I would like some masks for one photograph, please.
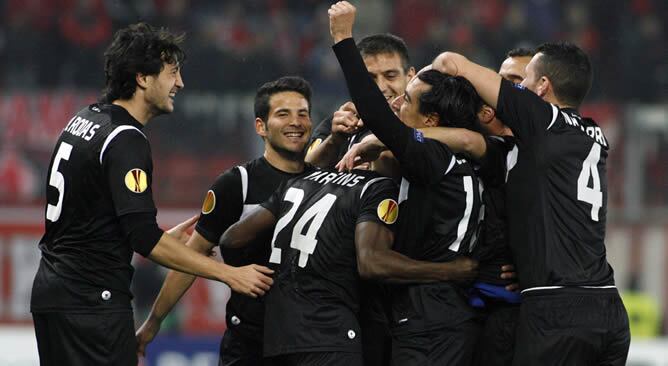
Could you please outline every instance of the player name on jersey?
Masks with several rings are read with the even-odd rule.
[[[563,116],[566,123],[567,124],[574,127],[578,127],[584,132],[591,138],[604,147],[608,147],[606,139],[600,127],[596,126],[586,126],[586,127],[582,124],[581,117],[575,114],[571,115],[561,110],[562,117]]]
[[[96,130],[101,126],[98,124],[96,124],[86,119],[79,116],[76,116],[70,120],[64,129],[64,131],[69,133],[75,136],[80,137],[89,142],[95,134]]]
[[[306,180],[310,180],[324,185],[329,183],[343,186],[352,187],[363,181],[366,177],[352,173],[334,173],[326,171],[317,171],[304,178]]]

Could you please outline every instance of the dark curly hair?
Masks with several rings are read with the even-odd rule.
[[[301,94],[307,101],[309,108],[309,113],[310,115],[311,103],[311,87],[308,81],[298,76],[285,76],[276,80],[265,83],[257,90],[254,102],[254,107],[255,117],[261,119],[266,122],[267,120],[270,108],[270,97],[275,94],[282,92],[291,91]]]
[[[165,63],[182,65],[186,58],[186,54],[180,45],[186,37],[182,34],[178,35],[171,33],[166,28],[155,28],[145,23],[137,23],[121,29],[115,33],[113,40],[104,53],[106,84],[100,100],[106,103],[110,103],[118,99],[130,99],[136,90],[136,74],[157,75],[162,71]]]
[[[478,113],[482,107],[483,102],[473,86],[468,80],[460,76],[453,76],[439,72],[435,70],[428,70],[418,74],[418,78],[427,84],[431,85],[431,89],[421,94],[419,98],[420,103],[419,112],[425,115],[432,113],[437,113],[440,118],[440,126],[465,128],[477,130]]]

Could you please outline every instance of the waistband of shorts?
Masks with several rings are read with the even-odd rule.
[[[521,292],[522,297],[525,298],[540,296],[578,295],[593,295],[618,294],[618,288],[614,285],[609,285],[605,286],[554,286],[536,287],[528,288],[522,291]]]

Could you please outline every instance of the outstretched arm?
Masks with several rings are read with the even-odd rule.
[[[428,128],[420,129],[424,134],[424,136],[438,141],[448,146],[452,152],[464,154],[476,160],[480,160],[486,153],[486,144],[484,136],[477,132],[468,129],[445,127],[430,127]]]
[[[461,257],[451,262],[439,263],[414,260],[402,254],[391,249],[394,236],[391,230],[379,223],[368,221],[356,224],[355,241],[357,254],[358,270],[361,277],[367,279],[372,279],[396,283],[420,283],[440,281],[473,280],[477,275],[477,262],[469,258]]]

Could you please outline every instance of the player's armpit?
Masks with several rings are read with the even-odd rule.
[[[260,206],[251,212],[248,216],[229,227],[222,236],[219,243],[221,247],[234,248],[239,248],[245,246],[267,230],[272,230],[276,223],[276,218],[273,213],[264,207]]]
[[[486,153],[486,145],[484,137],[480,133],[466,129],[461,128],[441,127],[430,127],[419,130],[423,133],[425,137],[433,139],[445,144],[449,149],[455,153],[460,153],[472,158],[478,160]]]

